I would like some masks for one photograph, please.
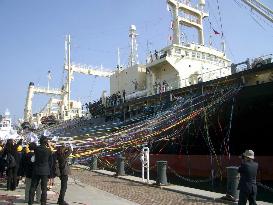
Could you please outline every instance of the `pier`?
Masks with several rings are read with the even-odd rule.
[[[236,204],[231,202],[220,200],[223,194],[200,190],[176,185],[158,186],[155,185],[155,181],[150,180],[150,184],[143,183],[141,178],[129,175],[116,177],[114,172],[103,170],[90,171],[87,167],[81,166],[74,166],[68,182],[68,187],[65,198],[68,204],[95,205],[136,205],[140,204],[147,205],[159,205],[198,204]],[[0,205],[26,204],[24,201],[24,184],[20,183],[16,191],[5,191],[6,186],[5,181],[2,180],[0,184]],[[48,199],[47,204],[56,204],[58,197],[58,192],[60,189],[60,181],[55,177],[55,185],[52,190],[48,191]],[[263,205],[271,204],[264,202],[258,201],[256,204]]]

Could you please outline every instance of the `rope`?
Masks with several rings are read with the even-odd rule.
[[[169,166],[167,167],[169,171],[179,178],[187,182],[194,183],[206,183],[211,182],[214,178],[210,176],[209,178],[201,180],[200,178],[200,180],[188,178],[178,174],[176,171]]]

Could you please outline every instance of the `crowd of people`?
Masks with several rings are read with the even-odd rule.
[[[20,182],[25,184],[25,203],[32,205],[34,202],[35,193],[36,195],[36,201],[42,205],[47,204],[47,191],[51,189],[54,184],[54,178],[59,177],[61,182],[61,186],[58,199],[57,204],[62,205],[67,204],[64,199],[67,186],[68,176],[70,173],[69,162],[68,164],[69,157],[72,152],[71,147],[64,145],[57,146],[48,140],[46,136],[41,136],[39,140],[39,144],[32,142],[24,146],[22,139],[16,142],[12,139],[7,139],[5,143],[0,143],[0,178],[6,178],[6,190],[15,191]]]

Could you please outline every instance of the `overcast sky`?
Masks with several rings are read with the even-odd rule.
[[[36,86],[47,87],[47,73],[49,69],[53,75],[49,87],[60,88],[63,82],[64,76],[63,66],[64,62],[64,40],[66,34],[70,34],[72,41],[71,55],[74,62],[113,70],[117,63],[117,49],[120,48],[121,63],[126,65],[128,61],[128,54],[129,42],[128,31],[131,24],[136,26],[138,35],[138,50],[140,63],[144,63],[148,50],[159,50],[169,44],[168,40],[171,33],[171,16],[167,9],[166,0],[57,0],[24,0],[0,0],[0,64],[1,74],[0,85],[1,89],[0,108],[0,113],[4,113],[7,107],[15,119],[22,118],[29,82],[34,82]],[[210,13],[210,17],[204,20],[206,34],[206,44],[208,44],[209,35],[212,35],[213,46],[220,49],[221,35],[215,35],[212,29],[223,32],[227,47],[227,55],[234,62],[240,62],[249,57],[251,58],[267,54],[273,53],[273,25],[257,14],[252,14],[241,0],[219,0],[219,10],[217,0],[207,0],[206,8]],[[72,99],[80,99],[83,103],[98,99],[103,89],[109,91],[109,80],[107,79],[76,74],[72,83]],[[33,112],[39,111],[46,103],[50,97],[35,95],[33,101]],[[261,0],[265,4],[273,10],[273,0]],[[188,39],[195,38],[195,34],[189,34]]]

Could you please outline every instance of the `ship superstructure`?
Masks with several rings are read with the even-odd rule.
[[[223,77],[231,74],[230,60],[226,56],[223,42],[223,50],[219,51],[213,48],[204,45],[203,19],[209,16],[204,10],[205,4],[204,0],[199,0],[199,5],[195,8],[190,6],[189,1],[168,0],[167,2],[172,12],[173,20],[172,18],[173,32],[170,45],[158,51],[151,52],[147,57],[147,65],[139,65],[135,59],[137,55],[136,36],[136,26],[131,26],[129,35],[131,39],[131,51],[128,66],[126,69],[122,70],[119,68],[110,78],[110,94],[112,94],[125,91],[128,99],[135,97],[147,96],[157,94],[161,92],[172,90]],[[197,43],[181,42],[181,30],[184,26],[196,29],[198,34]]]

